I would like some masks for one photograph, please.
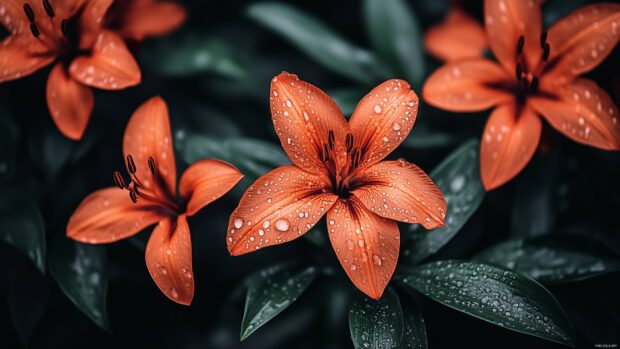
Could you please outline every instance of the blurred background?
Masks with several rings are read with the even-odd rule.
[[[0,219],[0,284],[0,347],[5,348],[331,348],[353,348],[348,327],[348,308],[352,297],[358,296],[339,264],[321,225],[307,238],[239,257],[231,257],[226,250],[225,233],[229,216],[247,186],[260,175],[287,162],[273,129],[268,106],[269,80],[281,71],[289,71],[316,85],[335,98],[348,117],[362,95],[382,81],[392,77],[407,79],[419,95],[425,77],[442,64],[424,53],[421,33],[444,18],[450,7],[450,1],[404,1],[409,11],[392,13],[399,18],[391,24],[377,22],[365,1],[229,1],[221,2],[185,0],[189,15],[185,25],[167,37],[150,39],[133,47],[142,69],[143,81],[139,86],[118,92],[96,91],[95,108],[83,140],[74,143],[60,135],[49,116],[44,97],[46,70],[0,86]],[[178,172],[197,160],[210,156],[232,162],[246,174],[246,179],[231,192],[190,219],[196,292],[191,308],[169,302],[150,278],[144,260],[144,246],[152,228],[130,239],[105,246],[84,246],[65,239],[65,222],[83,198],[96,189],[112,185],[112,172],[123,167],[121,138],[128,119],[139,104],[156,94],[164,97],[170,108]],[[487,194],[462,229],[436,253],[424,260],[465,259],[507,239],[526,239],[545,234],[577,234],[602,241],[611,251],[620,251],[620,189],[620,155],[575,144],[545,125],[540,149],[523,173],[506,185]],[[583,281],[547,286],[565,309],[577,335],[578,347],[591,347],[597,343],[620,343],[619,273],[610,273]],[[239,337],[249,276],[262,269],[290,261],[315,265],[319,276],[293,305],[241,343]],[[524,348],[561,348],[558,344],[503,329],[413,294],[425,319],[429,348]],[[428,172],[468,139],[479,139],[489,112],[464,115],[434,109],[422,101],[413,133],[391,158],[403,157]],[[590,76],[620,104],[620,49],[616,49]],[[582,0],[547,0],[543,9],[545,26],[590,1]],[[407,253],[408,235],[429,233],[401,224],[402,254]],[[473,0],[465,5],[473,16],[481,18],[482,2]],[[27,231],[33,234],[18,241],[8,231]],[[391,55],[389,46],[405,48]],[[415,256],[401,255],[402,264]],[[372,27],[387,28],[382,34]]]

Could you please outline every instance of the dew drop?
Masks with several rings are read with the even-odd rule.
[[[395,131],[399,131],[401,129],[401,125],[397,122],[394,122],[392,125],[392,129]]]
[[[336,222],[332,219],[333,220],[329,220],[329,224],[332,225],[336,224],[334,223]]]
[[[288,230],[290,226],[289,221],[285,219],[280,219],[275,222],[275,229],[282,232],[288,231]]]
[[[240,229],[243,225],[243,219],[239,218],[238,218],[236,219],[235,219],[233,223],[234,223],[235,228]]]
[[[374,112],[377,113],[381,113],[382,111],[382,109],[380,105],[378,104],[377,103],[374,107]]]
[[[373,263],[378,266],[381,266],[382,262],[381,258],[377,255],[375,255],[377,254],[373,255]]]

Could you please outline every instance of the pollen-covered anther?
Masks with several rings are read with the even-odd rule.
[[[25,3],[23,6],[24,13],[25,13],[27,17],[30,22],[34,22],[35,16],[34,12],[31,7],[28,3]]]
[[[136,166],[132,156],[131,155],[127,155],[126,159],[127,165],[127,169],[130,173],[131,174],[135,174],[136,170]]]
[[[153,157],[151,156],[149,156],[148,161],[148,166],[151,173],[154,176],[156,172],[155,162]]]
[[[521,79],[523,71],[523,67],[522,63],[518,63],[516,67],[516,77],[517,79]]]
[[[517,54],[521,54],[523,51],[525,39],[523,35],[521,35],[518,40],[517,43]]]
[[[33,36],[36,38],[38,38],[40,35],[39,29],[38,28],[34,22],[30,23],[29,27]]]
[[[550,45],[547,43],[546,43],[543,50],[543,55],[542,57],[543,61],[547,61],[549,57],[550,53]]]
[[[131,191],[130,189],[129,196],[131,200],[134,204],[137,202],[137,196],[136,191],[132,190]]]
[[[125,183],[123,177],[119,171],[115,171],[114,174],[114,181],[117,187],[119,187],[119,189],[124,189],[126,188]]]
[[[48,0],[43,0],[43,6],[47,14],[50,18],[54,18],[55,17],[55,13],[51,5]]]

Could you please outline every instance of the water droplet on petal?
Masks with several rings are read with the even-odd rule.
[[[233,223],[234,223],[235,228],[240,229],[243,225],[243,219],[239,218],[238,218],[236,219],[235,219]]]
[[[275,222],[275,229],[282,232],[288,231],[288,230],[290,226],[289,221],[285,219],[280,219]]]
[[[378,104],[377,103],[374,107],[374,112],[377,113],[381,113],[382,111],[382,109],[380,105]]]

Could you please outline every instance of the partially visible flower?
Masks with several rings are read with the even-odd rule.
[[[186,20],[186,12],[185,8],[175,2],[163,0],[115,0],[105,19],[105,26],[127,40],[140,41],[147,37],[161,36],[169,33],[181,25]]]
[[[46,92],[47,105],[53,120],[61,132],[69,138],[76,140],[82,138],[95,102],[91,87],[107,90],[119,90],[138,84],[141,80],[141,75],[138,65],[123,41],[117,34],[102,28],[103,19],[113,0],[69,0],[52,2],[48,0],[35,1],[0,0],[0,22],[11,33],[0,45],[0,83],[18,79],[31,74],[44,67],[55,63],[48,78]]]
[[[380,298],[395,269],[399,254],[400,236],[397,221],[420,224],[429,229],[443,226],[446,212],[446,204],[440,191],[427,175],[416,166],[401,159],[397,161],[382,161],[407,137],[415,122],[418,106],[418,98],[407,82],[395,79],[386,81],[369,92],[360,102],[348,122],[335,102],[321,90],[291,74],[283,73],[273,78],[271,85],[270,100],[273,123],[282,145],[294,165],[280,167],[259,178],[245,193],[229,220],[227,241],[230,254],[240,255],[265,247],[290,241],[306,234],[326,213],[329,238],[343,268],[357,288],[372,298]]]
[[[146,248],[146,265],[153,279],[164,294],[175,302],[187,305],[191,303],[194,292],[194,282],[190,233],[187,217],[195,214],[203,207],[224,195],[242,179],[242,174],[230,164],[217,160],[202,160],[191,165],[181,177],[179,185],[179,197],[177,197],[177,176],[167,107],[163,99],[156,97],[142,104],[135,112],[128,123],[123,140],[123,151],[130,182],[126,184],[124,177],[118,170],[114,174],[115,187],[104,188],[89,195],[74,212],[67,225],[67,235],[77,241],[94,244],[109,243],[127,238],[156,223]]]
[[[577,10],[557,22],[547,31],[542,30],[540,2],[535,0],[485,0],[486,31],[491,49],[499,63],[483,58],[464,58],[449,62],[431,75],[424,86],[423,95],[428,102],[443,109],[462,112],[479,111],[494,107],[486,126],[481,144],[481,176],[486,190],[497,188],[515,177],[528,163],[538,146],[542,128],[541,116],[545,118],[555,129],[577,142],[603,149],[620,150],[620,128],[618,110],[611,98],[594,82],[579,76],[594,68],[606,58],[620,39],[620,5],[603,3],[590,5]]]

